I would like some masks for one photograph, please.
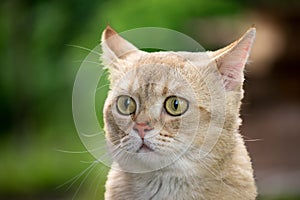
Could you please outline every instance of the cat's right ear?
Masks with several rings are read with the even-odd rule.
[[[224,83],[225,88],[227,91],[240,90],[244,79],[244,68],[246,64],[252,48],[255,38],[256,32],[256,28],[252,27],[238,40],[223,48],[214,52],[208,52],[216,63],[219,71],[222,76]]]
[[[101,58],[105,66],[109,66],[118,67],[118,61],[121,60],[126,60],[129,56],[130,55],[139,51],[134,45],[130,43],[119,35],[118,33],[109,26],[108,25],[104,31],[103,31],[101,40],[102,50],[103,53]]]

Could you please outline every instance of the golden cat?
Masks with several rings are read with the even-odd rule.
[[[110,72],[111,87],[104,108],[104,118],[107,143],[114,161],[106,183],[105,199],[110,200],[166,199],[179,200],[216,200],[255,199],[257,194],[250,158],[238,129],[240,125],[239,111],[243,94],[244,67],[249,56],[255,37],[256,32],[255,28],[251,28],[237,41],[220,50],[194,53],[190,52],[157,52],[149,53],[140,50],[117,34],[112,28],[108,27],[104,31],[102,37],[102,46],[103,54],[101,59]]]

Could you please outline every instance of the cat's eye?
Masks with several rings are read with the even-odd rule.
[[[164,106],[167,113],[173,116],[177,116],[181,115],[187,111],[189,104],[188,106],[188,101],[182,98],[174,96],[171,96],[166,99]]]
[[[136,109],[136,104],[134,100],[134,99],[129,96],[123,95],[124,96],[119,96],[117,100],[117,104],[116,104],[118,112],[123,115],[130,115],[134,113],[135,113]]]

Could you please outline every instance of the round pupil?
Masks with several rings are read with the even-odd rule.
[[[179,106],[179,102],[176,98],[173,102],[174,109],[177,110]]]

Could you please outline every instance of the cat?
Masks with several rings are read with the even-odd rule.
[[[252,200],[256,198],[257,192],[251,161],[242,138],[238,130],[241,123],[239,114],[243,92],[244,68],[250,53],[256,34],[256,28],[251,28],[239,39],[226,47],[216,51],[198,52],[178,52],[164,51],[151,53],[140,50],[122,37],[109,26],[102,33],[102,54],[101,59],[104,66],[108,68],[110,81],[110,90],[103,109],[106,138],[108,148],[113,158],[113,163],[106,183],[105,200],[169,199],[176,200],[186,199],[205,200],[230,200],[241,199]]]

